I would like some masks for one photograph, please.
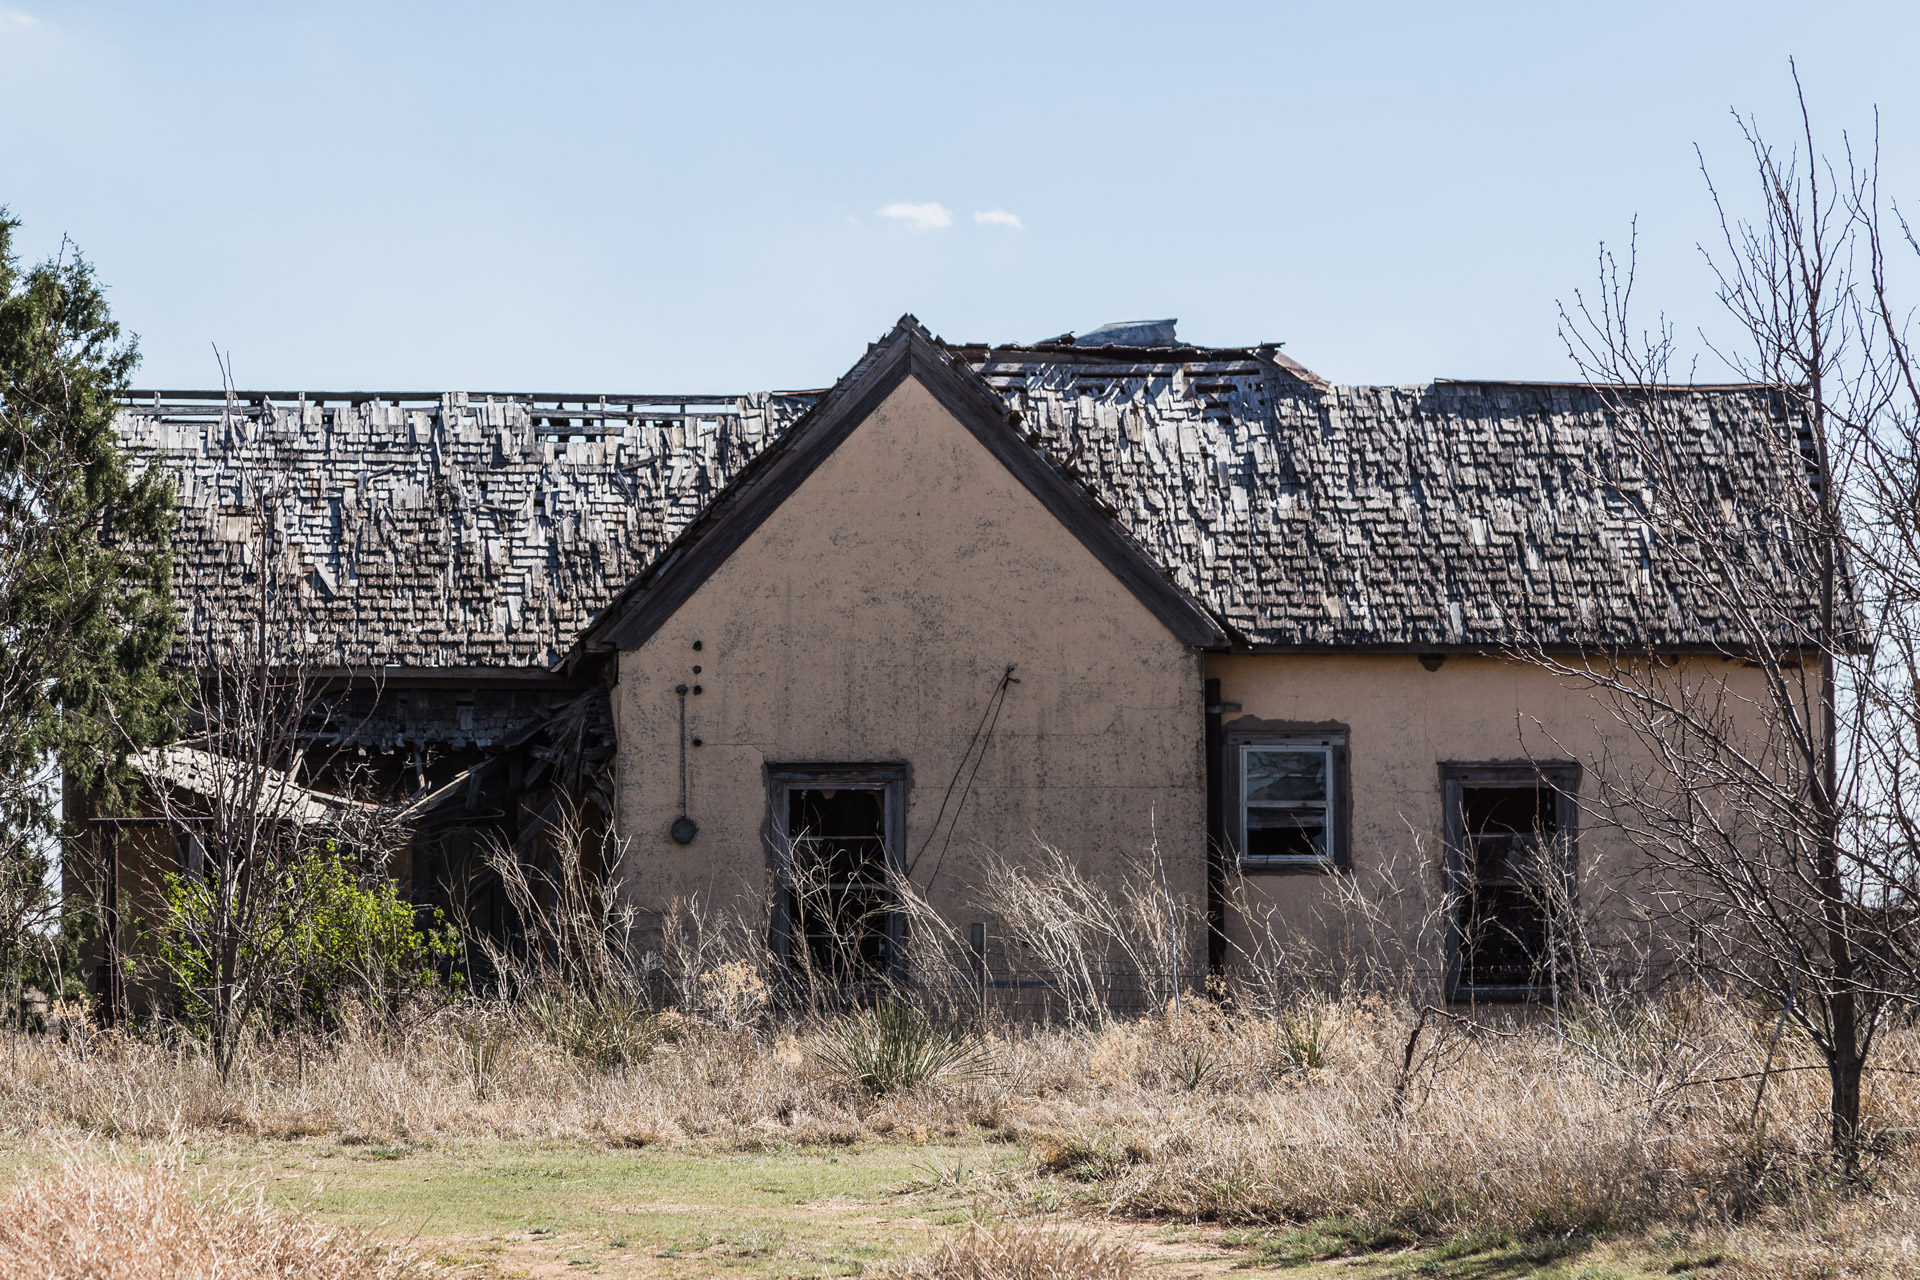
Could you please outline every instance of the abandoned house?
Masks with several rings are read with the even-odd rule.
[[[1523,996],[1536,987],[1545,926],[1529,878],[1607,859],[1625,877],[1631,853],[1606,831],[1582,831],[1583,764],[1604,746],[1591,693],[1510,656],[1516,636],[1553,648],[1609,646],[1724,663],[1738,636],[1712,600],[1663,565],[1616,485],[1603,403],[1581,386],[1446,380],[1413,387],[1334,387],[1268,345],[1237,349],[1183,347],[1166,321],[1021,346],[944,343],[906,317],[826,391],[722,396],[136,392],[120,425],[134,458],[177,477],[183,653],[247,618],[266,474],[278,547],[298,564],[304,642],[343,698],[312,740],[423,803],[402,876],[420,902],[445,894],[487,833],[516,839],[555,790],[577,797],[628,844],[622,893],[648,913],[689,898],[769,903],[768,945],[794,957],[825,927],[791,896],[796,875],[826,874],[862,931],[859,965],[897,967],[910,943],[886,907],[892,870],[990,950],[994,931],[967,899],[970,858],[1057,848],[1096,879],[1157,861],[1172,894],[1205,908],[1185,964],[1197,976],[1278,937],[1311,941],[1340,880],[1369,873],[1410,919],[1452,885],[1450,975],[1456,995]],[[1730,518],[1764,524],[1768,493],[1796,463],[1782,409],[1757,388],[1685,390],[1699,466],[1727,495]],[[102,820],[125,895],[146,896],[192,841]]]

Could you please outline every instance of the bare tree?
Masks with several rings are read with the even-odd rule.
[[[1739,120],[1757,180],[1755,215],[1738,217],[1707,175],[1723,238],[1704,253],[1718,278],[1718,301],[1743,343],[1705,348],[1750,388],[1700,393],[1667,320],[1643,330],[1632,313],[1633,271],[1602,249],[1600,292],[1563,310],[1562,337],[1613,426],[1605,483],[1626,500],[1647,544],[1647,562],[1699,604],[1695,622],[1718,632],[1709,653],[1679,659],[1594,645],[1570,657],[1532,639],[1519,646],[1529,660],[1594,685],[1612,717],[1611,743],[1592,764],[1602,813],[1646,856],[1667,939],[1722,980],[1772,1004],[1818,1048],[1829,1074],[1831,1143],[1849,1167],[1859,1152],[1862,1078],[1890,1001],[1914,990],[1915,768],[1920,762],[1920,487],[1920,400],[1900,311],[1891,303],[1876,158],[1845,151],[1838,165],[1819,155],[1803,94],[1796,143],[1777,149],[1750,118]],[[1761,429],[1726,433],[1729,414]],[[1738,502],[1722,482],[1739,475]]]
[[[384,875],[387,858],[409,838],[403,808],[364,796],[356,778],[334,779],[330,790],[306,784],[316,730],[333,716],[339,690],[316,673],[302,610],[303,567],[278,532],[277,511],[287,488],[269,468],[247,477],[252,606],[224,618],[184,659],[194,680],[186,733],[179,742],[139,757],[151,803],[180,842],[186,865],[177,879],[159,965],[208,1034],[217,1069],[224,1079],[250,1025],[281,1002],[299,1001],[307,955],[302,928],[326,882],[311,873],[313,858],[341,859],[366,876]]]

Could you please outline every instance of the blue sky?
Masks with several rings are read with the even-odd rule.
[[[1555,305],[1591,283],[1597,242],[1622,240],[1638,215],[1645,299],[1689,326],[1712,322],[1711,284],[1694,246],[1716,232],[1692,148],[1697,142],[1736,195],[1746,195],[1735,105],[1784,138],[1795,127],[1787,60],[1796,55],[1822,127],[1864,132],[1880,107],[1884,185],[1897,194],[1920,187],[1920,6],[1780,4],[1436,5],[1085,5],[95,4],[0,0],[0,201],[26,222],[22,247],[37,258],[71,234],[112,287],[117,314],[142,337],[144,386],[217,386],[212,344],[230,352],[239,383],[267,388],[720,391],[824,384],[905,310],[950,339],[1025,341],[1118,319],[1178,316],[1183,337],[1214,345],[1284,339],[1289,354],[1340,382],[1421,382],[1435,376],[1569,377]]]

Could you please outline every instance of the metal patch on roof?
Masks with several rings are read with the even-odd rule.
[[[1162,348],[1177,346],[1175,331],[1177,319],[1141,320],[1106,323],[1093,330],[1074,336],[1074,346],[1100,346],[1105,345],[1121,347]]]

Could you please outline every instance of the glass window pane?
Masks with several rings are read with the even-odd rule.
[[[1321,810],[1249,808],[1246,812],[1246,856],[1250,858],[1325,858],[1329,854],[1324,814]]]
[[[1249,805],[1305,803],[1325,805],[1327,801],[1327,752],[1321,749],[1303,750],[1248,748],[1245,753],[1245,803]]]

